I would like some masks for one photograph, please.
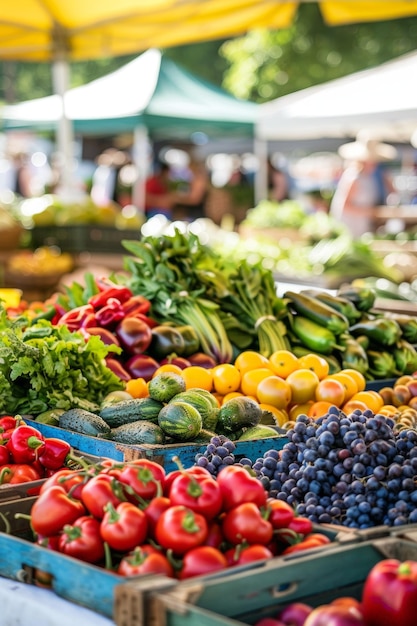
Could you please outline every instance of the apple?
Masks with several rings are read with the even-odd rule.
[[[360,611],[356,608],[352,606],[336,605],[329,604],[327,605],[322,605],[314,609],[308,616],[304,623],[304,626],[367,626]]]
[[[299,602],[293,602],[287,606],[277,614],[278,619],[283,622],[287,626],[304,626],[306,620],[309,614],[313,611],[313,607],[305,603]]]

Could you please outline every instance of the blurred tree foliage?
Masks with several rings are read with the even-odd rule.
[[[331,27],[324,24],[319,8],[315,3],[304,3],[299,6],[296,19],[290,28],[277,31],[252,31],[244,36],[226,40],[218,40],[169,48],[164,51],[165,55],[199,77],[217,85],[221,85],[236,96],[258,102],[262,102],[366,68],[375,66],[415,49],[417,37],[417,17],[380,22]],[[14,102],[52,94],[50,63],[0,62],[0,101]],[[71,64],[71,87],[78,86],[113,71],[138,55],[133,55]]]

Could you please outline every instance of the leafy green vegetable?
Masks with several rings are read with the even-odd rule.
[[[0,321],[0,413],[38,414],[46,410],[57,408],[67,409],[77,407],[92,411],[97,410],[105,396],[111,391],[123,388],[123,382],[105,365],[105,359],[110,349],[101,340],[98,336],[91,336],[87,341],[81,333],[70,332],[66,326],[53,327],[48,320],[42,320],[27,328],[8,322],[2,314]]]

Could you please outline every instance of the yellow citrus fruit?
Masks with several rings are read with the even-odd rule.
[[[152,376],[152,378],[154,378],[158,375],[164,372],[170,372],[175,373],[181,375],[182,373],[182,369],[178,366],[174,364],[170,363],[165,363],[167,364],[160,365],[157,369]]]
[[[210,369],[205,368],[201,366],[190,366],[181,370],[181,375],[185,381],[187,391],[188,390],[194,388],[199,388],[204,389],[211,392],[213,389],[213,377]]]
[[[351,376],[342,371],[335,373],[327,377],[340,381],[342,383],[345,389],[345,402],[350,399],[353,395],[359,391],[357,383],[355,379]]]
[[[225,395],[228,393],[237,391],[240,387],[241,379],[241,373],[235,365],[226,363],[224,364],[219,364],[211,369],[214,390],[221,395]]]
[[[257,352],[248,350],[241,353],[236,358],[234,363],[235,367],[239,370],[242,376],[248,371],[261,368],[270,368],[270,363],[268,358]]]
[[[266,403],[260,403],[259,405],[262,410],[270,412],[273,416],[277,426],[282,427],[284,423],[288,421],[289,417],[286,410],[278,409],[277,407],[270,405]],[[262,424],[262,419],[261,422]]]
[[[357,384],[358,389],[359,393],[360,391],[364,391],[366,387],[366,380],[364,375],[360,372],[359,371],[352,368],[346,368],[342,370],[341,371],[341,372],[350,376],[354,379]]]
[[[353,395],[350,401],[358,401],[362,402],[370,409],[376,414],[384,405],[384,401],[380,394],[373,390],[364,390]]]
[[[290,404],[292,395],[290,386],[285,379],[274,375],[263,378],[258,384],[256,392],[256,396],[259,402],[269,404],[279,409],[286,409],[289,404]]]
[[[330,366],[327,360],[323,357],[318,354],[314,353],[310,353],[302,356],[298,358],[298,369],[309,369],[316,373],[320,380],[324,379],[329,373]]]
[[[262,367],[261,368],[250,370],[245,372],[242,376],[240,388],[244,395],[248,396],[252,396],[257,398],[257,389],[259,384],[261,380],[272,375],[272,371],[268,368]]]
[[[273,373],[285,379],[291,372],[298,368],[298,359],[295,354],[288,350],[279,350],[271,354],[269,358],[269,362],[272,369]]]
[[[149,392],[147,383],[144,378],[132,378],[126,382],[125,388],[128,393],[134,398],[143,398],[149,396]]]
[[[302,404],[315,399],[315,390],[319,382],[319,378],[316,373],[309,369],[298,369],[289,374],[286,380],[291,387],[292,395],[292,404]]]

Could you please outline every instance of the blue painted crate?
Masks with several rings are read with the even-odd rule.
[[[45,437],[57,437],[66,441],[74,448],[81,452],[114,459],[118,461],[131,460],[137,458],[146,458],[156,462],[164,467],[167,472],[179,468],[173,459],[178,456],[186,469],[194,464],[196,454],[205,451],[206,444],[189,443],[154,445],[149,444],[135,445],[120,444],[109,440],[85,435],[54,426],[36,422],[25,417],[25,422],[37,428]],[[266,438],[250,441],[236,442],[236,449],[234,453],[237,458],[249,457],[252,461],[261,456],[270,449],[281,449],[288,440],[286,436],[277,434],[277,437]]]
[[[144,615],[144,623],[164,624],[164,626],[235,626],[252,625],[262,618],[275,616],[279,609],[292,602],[304,602],[314,607],[327,603],[338,597],[351,596],[360,599],[363,583],[372,567],[384,558],[393,558],[402,561],[409,559],[417,560],[417,544],[392,537],[346,545],[337,545],[330,550],[310,551],[265,562],[256,569],[242,570],[226,577],[220,575],[215,578],[183,581],[170,591],[154,596],[148,615]],[[124,610],[128,613],[126,606],[133,600],[135,583],[117,590],[123,598]],[[115,623],[130,626],[137,624],[134,620],[119,622],[119,615],[115,613]]]
[[[43,587],[47,586],[60,597],[114,619],[114,614],[118,615],[116,622],[118,626],[146,626],[151,623],[147,620],[130,622],[127,614],[131,615],[132,606],[140,607],[139,614],[146,610],[146,598],[148,594],[173,589],[179,582],[174,579],[154,575],[140,576],[127,579],[102,568],[39,546],[33,542],[33,537],[27,517],[16,517],[16,514],[29,515],[36,496],[9,502],[0,502],[0,551],[2,555],[0,562],[0,576]],[[236,572],[248,572],[255,568],[257,573],[265,561],[224,570],[207,577],[198,577],[198,581],[219,578],[223,580],[236,577]],[[357,540],[354,533],[340,535],[333,529],[323,529],[334,544],[326,544],[313,551],[332,550],[340,541],[344,543]],[[275,557],[272,562],[283,562],[282,557]],[[316,526],[315,531],[322,532],[322,527]],[[6,528],[6,519],[10,525],[10,529]],[[134,593],[131,586],[134,582]],[[158,626],[159,622],[151,622]],[[126,584],[128,589],[124,591]]]

